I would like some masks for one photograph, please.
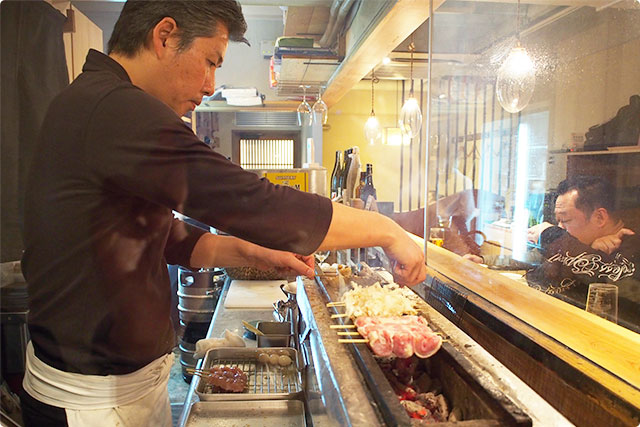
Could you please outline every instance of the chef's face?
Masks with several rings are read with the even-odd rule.
[[[215,89],[215,72],[222,64],[228,44],[228,31],[226,26],[219,24],[216,33],[213,37],[197,37],[186,50],[180,51],[174,49],[166,59],[164,70],[164,83],[159,96],[166,103],[178,114],[182,115],[192,110],[201,103],[203,96],[209,96],[213,94]],[[177,39],[169,39],[166,43],[177,44]]]
[[[587,215],[581,210],[576,207],[575,203],[578,197],[578,190],[573,190],[559,196],[556,201],[555,210],[556,219],[559,227],[561,227],[584,244],[591,245],[595,239],[599,236],[600,229],[594,214]]]

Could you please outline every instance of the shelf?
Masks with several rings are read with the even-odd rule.
[[[612,150],[589,151],[573,152],[567,152],[566,154],[570,156],[578,156],[599,155],[622,154],[636,153],[640,153],[640,146],[631,146],[627,147],[616,147]],[[557,154],[563,154],[561,153],[554,153]]]

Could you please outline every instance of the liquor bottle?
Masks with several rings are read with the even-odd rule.
[[[369,196],[371,195],[375,200],[377,196],[376,194],[376,190],[373,184],[372,175],[372,164],[368,163],[366,165],[365,184],[361,190],[361,198],[366,204]]]
[[[347,185],[347,181],[348,173],[351,161],[351,157],[352,149],[350,148],[344,151],[343,163],[343,167],[341,175],[341,193],[344,201]]]
[[[354,197],[355,189],[358,184],[358,180],[360,172],[361,167],[361,163],[359,155],[359,146],[354,146],[351,153],[350,158],[351,158],[347,175],[346,196],[344,194],[343,197],[344,203],[350,205],[351,201]]]
[[[366,172],[362,171],[361,173],[360,171],[359,184],[355,190],[355,197],[359,199],[361,198],[361,191],[365,184],[366,180]]]
[[[330,198],[333,200],[338,198],[341,194],[340,189],[341,184],[340,179],[342,171],[341,158],[342,153],[341,150],[337,150],[336,155],[334,167],[331,175],[330,182]]]

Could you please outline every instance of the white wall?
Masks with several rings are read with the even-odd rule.
[[[283,99],[276,96],[276,90],[269,88],[269,72],[270,58],[263,58],[260,49],[260,41],[269,40],[275,41],[283,32],[283,23],[281,18],[274,18],[268,19],[262,18],[256,19],[247,17],[248,30],[245,36],[249,41],[251,46],[240,43],[230,43],[222,67],[216,71],[216,87],[223,85],[234,87],[256,87],[259,92],[266,95],[266,100],[273,101]]]

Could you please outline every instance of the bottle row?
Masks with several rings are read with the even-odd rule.
[[[332,200],[341,202],[347,205],[353,205],[352,201],[354,198],[362,200],[366,204],[371,204],[369,197],[376,199],[376,190],[373,184],[372,169],[373,167],[371,163],[366,164],[366,171],[361,171],[361,164],[359,154],[359,148],[355,146],[344,151],[344,156],[341,150],[336,151],[335,161],[330,182],[330,196]]]

